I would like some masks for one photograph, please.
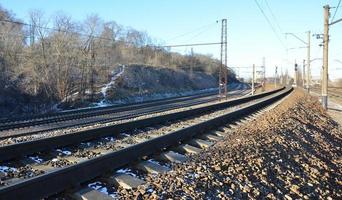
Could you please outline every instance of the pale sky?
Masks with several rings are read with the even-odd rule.
[[[138,0],[58,0],[0,0],[0,5],[13,12],[16,16],[27,23],[29,10],[38,9],[44,11],[47,17],[52,17],[58,10],[68,14],[76,21],[82,21],[90,14],[97,14],[106,21],[113,20],[120,24],[144,31],[166,44],[176,44],[220,42],[221,26],[215,21],[224,18],[228,18],[228,66],[249,67],[253,64],[261,65],[262,57],[266,58],[267,76],[272,76],[276,65],[282,68],[285,73],[286,67],[292,74],[295,59],[300,65],[306,57],[306,49],[297,49],[286,51],[286,48],[301,47],[305,45],[291,36],[285,37],[284,32],[291,32],[306,40],[306,31],[311,30],[312,34],[323,32],[323,7],[326,3],[333,7],[337,5],[338,0],[256,0],[273,25],[276,35],[272,30],[270,26],[256,4],[255,0]],[[329,53],[329,72],[331,78],[342,78],[342,22],[331,27],[330,33],[331,37]],[[219,46],[194,47],[195,53],[211,54],[218,58],[220,54]],[[322,48],[317,45],[322,41],[312,37],[312,49],[311,54],[313,59],[322,57]],[[318,60],[312,63],[313,76],[318,77],[323,61]],[[171,50],[183,53],[190,53],[191,46],[181,48],[174,48]],[[242,76],[249,76],[251,70],[247,68],[241,68],[238,73]],[[342,18],[342,7],[340,7],[334,20]],[[332,8],[331,15],[336,11]]]

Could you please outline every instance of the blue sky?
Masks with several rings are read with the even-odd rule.
[[[269,18],[284,45],[279,41],[258,8],[254,0],[245,0],[241,1],[231,0],[95,0],[0,0],[0,5],[10,10],[20,19],[27,21],[29,11],[35,9],[42,10],[49,19],[59,10],[71,16],[76,21],[81,21],[91,14],[97,14],[105,21],[113,20],[122,25],[145,31],[155,38],[167,44],[199,43],[204,42],[220,42],[220,25],[215,21],[224,18],[228,18],[228,65],[248,67],[253,64],[261,65],[262,57],[266,56],[267,75],[271,76],[274,72],[274,65],[282,66],[284,72],[286,67],[292,73],[295,59],[301,64],[306,55],[306,49],[289,50],[287,54],[284,46],[291,48],[303,46],[300,42],[292,37],[285,38],[284,32],[293,32],[304,39],[306,38],[305,31],[310,30],[314,33],[322,33],[323,27],[323,5],[337,6],[338,0],[289,0],[285,1],[277,0],[257,0]],[[331,27],[330,58],[330,76],[334,78],[338,77],[342,78],[342,71],[335,68],[342,68],[342,64],[335,60],[342,60],[342,22]],[[194,47],[194,51],[205,54],[211,54],[219,58],[219,46]],[[318,45],[320,41],[312,37],[312,58],[322,58],[322,49]],[[314,77],[318,76],[322,65],[320,60],[312,63]],[[190,52],[190,47],[171,49],[183,53]],[[241,76],[250,75],[246,68],[242,68],[238,71]],[[336,19],[342,18],[342,7],[336,15]],[[191,32],[181,37],[176,37]],[[331,9],[332,15],[335,10]]]

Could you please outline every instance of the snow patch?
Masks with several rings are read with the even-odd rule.
[[[18,170],[16,168],[5,166],[0,166],[0,172],[6,174],[9,172],[15,172]]]
[[[96,190],[100,192],[108,195],[115,199],[117,198],[117,193],[111,193],[109,192],[107,187],[102,183],[98,181],[96,182],[95,182],[88,184],[88,188],[89,187]]]
[[[157,161],[153,159],[149,159],[148,161],[155,164],[163,166],[161,165],[163,164],[161,164]]]
[[[151,188],[146,191],[149,193],[151,193],[155,191]]]
[[[120,67],[120,71],[118,73],[114,73],[114,71],[112,71],[112,77],[109,83],[105,84],[101,89],[101,92],[103,96],[103,100],[101,100],[98,104],[97,102],[96,107],[102,107],[106,106],[111,105],[106,102],[106,97],[108,89],[112,88],[112,87],[115,83],[118,78],[124,73],[125,69],[125,65],[123,65]]]
[[[43,159],[42,159],[37,156],[29,156],[30,159],[37,163],[42,163],[43,161]]]
[[[120,169],[116,171],[116,173],[125,174],[132,175],[130,176],[137,177],[137,175],[136,174],[131,171],[133,170],[126,168],[122,168],[124,169]]]
[[[66,150],[56,149],[56,151],[68,156],[72,154],[71,152]]]
[[[113,137],[105,137],[105,140],[107,140],[111,142],[114,142],[115,140],[115,138]]]
[[[112,101],[113,104],[117,104],[134,103],[140,103],[145,101],[156,100],[164,99],[169,98],[185,96],[196,95],[208,93],[218,91],[218,88],[214,87],[216,88],[209,88],[198,90],[194,90],[182,92],[168,93],[163,93],[153,94],[141,96],[137,96],[129,97],[124,100],[120,100]],[[242,83],[230,83],[228,87],[228,94],[232,94],[240,92],[237,90],[245,89],[243,88],[248,87],[246,84]]]
[[[125,137],[129,137],[131,135],[124,133],[120,133],[121,136]]]

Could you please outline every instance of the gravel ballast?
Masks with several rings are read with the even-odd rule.
[[[125,198],[160,199],[174,198],[213,199],[258,199],[262,198],[273,199],[342,199],[342,181],[342,134],[341,127],[327,115],[320,105],[316,98],[308,96],[300,90],[296,90],[280,104],[257,118],[243,125],[229,133],[224,139],[200,154],[192,156],[186,163],[172,165],[173,171],[166,174],[154,175],[147,175],[146,180],[149,184],[134,190],[118,189],[118,197]]]

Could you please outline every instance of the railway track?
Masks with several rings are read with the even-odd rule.
[[[127,119],[141,116],[153,113],[157,113],[179,108],[192,106],[210,102],[217,100],[217,96],[210,93],[208,94],[204,94],[170,99],[153,101],[145,103],[115,107],[104,108],[92,110],[92,109],[81,110],[80,113],[77,111],[56,114],[52,116],[38,117],[40,116],[27,120],[16,120],[9,122],[0,123],[0,139],[10,138],[14,135],[20,136],[33,134],[45,131],[49,131],[76,126],[85,126],[98,123],[105,123],[110,121],[114,121]],[[247,89],[231,92],[232,95],[237,96],[246,93]]]
[[[205,107],[140,120],[124,124],[90,130],[76,134],[69,134],[0,147],[0,155],[3,174],[3,185],[0,189],[0,199],[34,199],[47,197],[71,189],[77,189],[80,184],[84,184],[109,172],[127,165],[131,165],[140,170],[151,171],[151,166],[158,165],[152,160],[147,160],[137,163],[133,163],[144,157],[151,158],[152,154],[158,153],[161,160],[169,160],[177,154],[179,158],[185,158],[180,153],[169,153],[170,148],[176,148],[181,152],[198,151],[200,147],[210,146],[211,143],[220,137],[219,132],[214,135],[203,134],[218,127],[251,114],[270,105],[290,93],[292,88],[283,89],[219,103]],[[5,163],[24,163],[22,167],[25,175],[17,180],[14,175],[13,168]],[[56,155],[56,151],[59,156],[51,159],[41,158],[45,155]],[[131,135],[119,134],[123,132],[131,131]],[[133,130],[138,128],[144,129],[138,133]],[[28,157],[35,162],[28,164]],[[50,148],[60,148],[51,152]],[[45,166],[40,163],[47,163],[50,167]],[[84,157],[75,157],[81,153]],[[160,170],[168,167],[159,166]],[[116,180],[123,176],[116,176]],[[159,153],[167,150],[167,153]],[[75,192],[76,196],[81,194]]]
[[[342,97],[342,88],[340,87],[329,87],[328,90],[328,96],[341,99]],[[313,88],[313,90],[319,94],[320,94],[321,90],[320,88]]]
[[[145,108],[151,106],[157,105],[163,103],[167,104],[177,102],[185,101],[194,98],[198,98],[210,96],[213,96],[213,94],[208,94],[206,95],[199,95],[197,96],[173,99],[169,100],[152,102],[140,104],[124,106],[113,106],[106,108],[101,108],[87,109],[67,112],[63,112],[50,115],[34,116],[30,118],[18,119],[7,119],[0,122],[0,130],[5,130],[37,125],[57,122],[70,120],[86,118],[94,116],[104,115],[118,112],[134,110],[134,109]]]
[[[84,118],[93,116],[100,115],[108,114],[113,112],[117,112],[136,109],[149,106],[157,105],[161,103],[171,103],[179,101],[185,101],[189,99],[202,97],[211,96],[216,93],[209,93],[207,94],[203,94],[183,97],[166,99],[147,102],[134,104],[129,104],[121,106],[116,105],[116,106],[101,107],[93,108],[89,108],[72,110],[61,112],[48,114],[36,115],[31,116],[14,118],[4,119],[0,120],[0,127],[2,130],[6,128],[11,128],[11,126],[19,128],[23,126],[30,125],[61,121]]]
[[[106,114],[113,112],[117,112],[127,110],[133,110],[139,108],[161,104],[165,104],[184,101],[191,99],[203,97],[214,96],[218,93],[216,90],[212,91],[196,94],[177,97],[172,97],[164,99],[152,100],[146,101],[139,103],[132,103],[121,105],[115,105],[102,107],[88,108],[75,109],[71,110],[67,110],[59,112],[34,115],[21,117],[5,118],[0,118],[0,128],[8,125],[12,125],[24,123],[28,123],[37,121],[38,122],[45,121],[49,122],[49,120],[63,121],[65,117],[67,119],[79,118],[97,115]],[[246,85],[239,85],[229,88],[232,94],[236,95],[236,92],[241,91],[247,90]]]

